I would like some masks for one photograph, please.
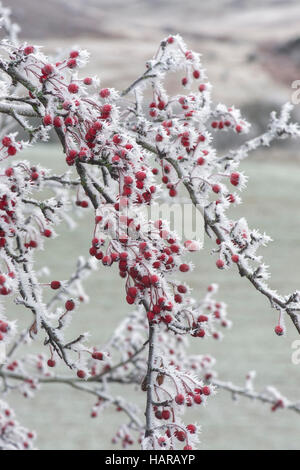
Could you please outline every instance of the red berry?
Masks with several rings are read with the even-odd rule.
[[[42,71],[41,69],[43,75],[47,76],[52,74],[54,70],[53,66],[50,64],[46,64],[42,69]]]
[[[108,98],[106,97],[110,96],[110,92],[108,88],[103,88],[105,89],[101,89],[99,95],[100,93],[101,98]]]
[[[154,285],[158,283],[159,279],[157,275],[151,275],[149,279],[151,284]]]
[[[61,285],[60,281],[52,281],[50,285],[52,289],[56,290],[60,288],[61,286]]]
[[[71,83],[68,87],[68,91],[73,94],[76,94],[78,92],[79,88],[77,84],[73,83]]]
[[[10,138],[6,136],[6,138],[5,136],[2,140],[2,145],[6,147],[9,147],[10,146],[12,142]]]
[[[202,403],[202,399],[200,394],[196,394],[195,396],[194,394],[194,401],[196,404],[200,404]]]
[[[185,441],[186,437],[186,435],[184,431],[176,431],[176,436],[178,440],[182,442]]]
[[[24,53],[25,55],[29,55],[33,53],[34,51],[34,47],[32,46],[26,46],[24,49]]]
[[[240,177],[240,174],[238,173],[232,173],[230,176],[230,181],[232,185],[237,186],[238,186]]]
[[[68,60],[67,65],[68,67],[72,69],[76,67],[77,66],[77,62],[76,59],[72,58]]]
[[[8,155],[12,156],[16,154],[17,151],[15,147],[11,145],[12,146],[9,146],[7,151],[8,153]]]
[[[237,263],[238,263],[239,259],[239,256],[237,254],[233,254],[231,258],[232,262]]]
[[[181,394],[177,394],[175,398],[175,402],[179,405],[182,405],[184,402],[184,396]]]
[[[126,300],[129,305],[131,305],[135,302],[135,298],[132,297],[128,295],[127,297],[126,295]]]
[[[83,379],[87,376],[86,375],[85,371],[82,370],[78,370],[77,373],[78,378]]]
[[[211,393],[211,391],[209,387],[208,386],[204,386],[202,389],[203,394],[207,396],[209,396]]]
[[[56,364],[55,360],[51,359],[50,358],[47,362],[48,366],[51,367],[55,367]]]
[[[189,265],[185,264],[181,264],[179,267],[179,269],[180,271],[186,273],[184,272],[188,272],[190,268],[189,269]]]
[[[146,173],[142,171],[140,171],[136,173],[135,176],[138,181],[144,181],[146,177]]]
[[[191,434],[195,434],[196,430],[196,426],[192,424],[190,424],[186,426],[188,430]]]
[[[53,122],[54,126],[58,128],[62,126],[62,121],[60,117],[59,116],[55,116],[57,117],[54,117]]]
[[[71,59],[72,58],[77,58],[79,56],[79,52],[76,50],[72,50],[74,51],[71,51],[69,55]]]
[[[39,174],[35,171],[31,173],[31,179],[34,181],[38,179],[39,178]]]
[[[150,323],[151,322],[152,322],[155,316],[155,313],[151,311],[150,311],[148,312],[147,313],[147,317]]]
[[[96,360],[103,360],[103,353],[99,352],[93,352],[92,354],[92,358]]]
[[[220,269],[222,269],[224,266],[224,262],[220,259],[219,258],[216,262],[216,266]]]
[[[133,298],[135,298],[137,295],[137,288],[135,287],[129,287],[128,290],[128,295]]]
[[[49,115],[45,115],[43,119],[43,122],[45,126],[51,125],[52,123],[52,117]]]
[[[3,333],[7,333],[9,328],[9,325],[7,323],[3,322],[1,322],[0,325],[0,331]]]
[[[218,184],[214,184],[212,187],[213,192],[218,193],[220,192],[221,188]]]
[[[124,179],[124,183],[127,185],[131,185],[133,182],[133,178],[130,176],[125,176]]]
[[[91,85],[93,81],[92,78],[88,77],[86,77],[83,81],[84,84],[87,85]]]
[[[208,321],[208,317],[205,315],[200,315],[197,320],[199,323]]]
[[[178,292],[182,294],[184,294],[188,291],[187,290],[186,286],[182,285],[179,285],[177,288]]]
[[[73,300],[67,300],[65,304],[65,307],[67,311],[71,311],[75,308],[75,304]]]
[[[43,235],[48,238],[50,238],[52,234],[51,230],[47,229],[45,231],[44,229]]]
[[[277,335],[280,336],[284,334],[284,328],[282,326],[278,325],[277,325],[274,330]]]

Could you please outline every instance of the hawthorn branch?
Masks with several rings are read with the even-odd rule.
[[[225,241],[225,237],[220,225],[209,217],[206,209],[202,207],[196,193],[192,180],[184,176],[178,164],[175,160],[160,152],[157,148],[138,137],[137,141],[139,145],[151,152],[161,159],[165,159],[172,165],[176,172],[178,177],[183,183],[195,208],[200,211],[204,218],[205,226],[210,228],[212,231],[221,242]],[[261,293],[269,299],[272,307],[277,306],[282,309],[287,313],[298,332],[300,335],[300,325],[297,313],[293,309],[288,307],[288,301],[286,301],[280,296],[272,292],[259,281],[255,276],[255,271],[245,268],[240,261],[236,262],[240,276],[248,279],[253,286]],[[262,138],[261,135],[258,139]]]
[[[226,382],[214,379],[209,382],[214,385],[218,388],[229,392],[232,394],[233,398],[237,395],[242,396],[248,398],[252,400],[261,401],[262,403],[266,403],[294,411],[300,415],[300,403],[298,402],[294,403],[288,402],[280,404],[280,398],[279,400],[275,398],[270,397],[267,393],[262,392],[260,393],[253,390],[241,387],[235,385],[230,382]]]

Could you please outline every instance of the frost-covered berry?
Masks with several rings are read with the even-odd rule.
[[[72,50],[69,55],[71,59],[72,58],[77,58],[79,55],[79,51],[75,50]]]
[[[87,376],[86,375],[85,371],[82,370],[78,370],[77,373],[78,378],[83,379]]]
[[[239,262],[239,256],[237,254],[233,254],[231,257],[232,262],[237,263]]]
[[[7,136],[5,136],[2,140],[2,145],[6,147],[7,147],[11,146],[12,142],[11,138]]]
[[[102,352],[98,352],[96,351],[92,353],[92,358],[96,360],[101,360],[101,362],[104,358],[103,354]]]
[[[275,333],[279,336],[282,336],[284,333],[284,328],[280,325],[276,325],[275,330],[274,328]]]
[[[83,82],[84,84],[90,86],[88,85],[92,85],[93,81],[93,79],[89,77],[85,77],[87,78],[84,78]]]
[[[183,265],[182,263],[179,267],[179,270],[184,273],[189,271],[189,269],[190,269],[188,264],[183,263]]]
[[[195,434],[196,430],[196,426],[192,424],[189,424],[186,426],[188,431],[192,434]]]
[[[7,150],[8,154],[8,155],[12,156],[16,154],[17,150],[15,146],[11,145],[10,145]]]
[[[170,419],[170,411],[168,410],[163,410],[162,413],[162,419],[166,420]]]
[[[41,69],[43,75],[48,76],[52,74],[54,70],[54,67],[50,64],[46,64],[42,69],[42,71]]]
[[[195,405],[196,404],[200,404],[202,403],[202,399],[200,394],[195,394],[193,398],[194,398]]]
[[[102,90],[101,88],[99,95],[100,93],[101,98],[106,98],[110,96],[110,90],[107,88],[103,88]]]
[[[78,93],[79,88],[77,84],[73,83],[70,83],[68,87],[68,91],[73,94],[74,94]]]
[[[68,60],[67,63],[67,67],[69,67],[71,69],[76,68],[77,64],[77,63],[76,59],[72,58]]]
[[[59,116],[55,116],[53,120],[53,124],[56,128],[60,128],[62,125],[62,120]]]
[[[25,55],[29,55],[33,53],[34,53],[34,46],[26,46],[24,49],[24,53]]]
[[[235,172],[230,175],[230,181],[232,185],[237,186],[238,186],[240,179],[240,174],[236,172]]]
[[[177,439],[182,442],[185,441],[186,437],[186,433],[183,431],[176,431],[175,436],[176,434]]]
[[[74,310],[75,306],[75,302],[72,300],[67,300],[65,304],[65,307],[67,311],[71,311]]]
[[[53,280],[55,281],[52,281],[50,285],[52,289],[56,290],[60,288],[61,286],[61,282],[59,281]]]
[[[182,405],[184,402],[184,396],[181,394],[177,394],[175,398],[175,402],[179,405]]]
[[[220,185],[216,184],[215,183],[212,187],[213,192],[218,193],[219,193],[221,189]]]
[[[223,260],[219,259],[216,261],[216,266],[220,269],[224,268],[224,264]]]
[[[52,119],[51,115],[48,114],[44,116],[43,121],[44,125],[47,126],[51,125],[52,123]]]

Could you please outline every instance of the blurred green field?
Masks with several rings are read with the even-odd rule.
[[[298,335],[287,319],[288,335],[278,338],[273,331],[277,316],[266,300],[233,270],[224,272],[215,269],[215,258],[210,255],[212,244],[206,239],[205,248],[194,259],[196,270],[186,279],[194,289],[194,296],[200,298],[209,283],[217,282],[221,285],[218,297],[228,304],[229,315],[233,322],[233,328],[227,332],[222,342],[217,342],[212,339],[201,341],[195,339],[191,342],[193,351],[212,353],[217,359],[220,379],[229,379],[241,385],[248,370],[257,370],[256,389],[262,389],[266,385],[274,385],[291,400],[300,400],[300,367],[291,363],[291,343]],[[275,240],[264,250],[265,262],[271,266],[271,285],[282,293],[289,293],[299,287],[300,280],[299,219],[300,184],[299,165],[296,161],[272,160],[270,153],[265,152],[243,163],[242,168],[249,177],[248,189],[243,193],[244,204],[234,210],[233,217],[246,216],[250,227],[256,227],[270,235]],[[12,393],[8,398],[9,403],[14,406],[21,422],[38,432],[37,446],[41,449],[113,449],[110,439],[116,425],[123,417],[110,409],[92,421],[89,413],[94,399],[62,386],[47,385],[30,401]],[[268,406],[242,399],[234,403],[229,395],[221,390],[206,408],[199,408],[197,420],[202,426],[201,449],[299,449],[300,416],[290,411],[280,410],[272,414]],[[81,331],[91,331],[91,343],[100,344],[106,340],[129,308],[123,301],[123,283],[115,269],[102,268],[88,280],[87,291],[91,296],[91,302],[81,307],[75,314],[72,330],[72,336]],[[52,278],[67,279],[74,266],[74,255],[87,254],[90,244],[92,228],[88,215],[79,221],[77,229],[72,233],[64,226],[58,238],[48,242],[48,249],[41,253],[38,260],[39,266],[46,264],[51,270]],[[61,172],[66,168],[59,148],[44,145],[24,154],[24,158]],[[11,318],[20,317],[20,324],[27,313],[17,306],[10,305],[8,313]],[[143,400],[143,395],[134,393],[134,399]]]

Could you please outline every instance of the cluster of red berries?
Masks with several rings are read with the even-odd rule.
[[[221,130],[225,128],[233,127],[237,133],[241,133],[243,130],[242,126],[240,125],[235,125],[235,128],[233,125],[231,121],[229,120],[224,120],[226,121],[220,120],[222,121],[212,121],[211,126],[213,129],[217,129]]]
[[[2,140],[2,149],[5,148],[6,148],[7,154],[7,156],[13,156],[17,153],[17,149],[15,144],[13,143],[11,138],[7,136],[5,136]]]
[[[191,434],[195,434],[197,430],[196,426],[192,425],[194,424],[191,424],[187,425],[185,430],[182,428],[174,429],[173,434],[180,442],[188,442],[188,435]],[[165,447],[166,443],[166,437],[162,436],[158,438],[158,443],[160,447]],[[165,433],[167,438],[171,438],[172,435],[171,430],[168,428]],[[183,450],[192,450],[192,447],[188,444],[186,444],[183,448]]]
[[[1,407],[0,414],[0,435],[6,436],[7,439],[13,441],[12,435],[15,431],[16,435],[16,441],[19,441],[21,439],[20,445],[21,445],[23,450],[26,450],[33,446],[32,445],[31,442],[35,437],[34,433],[23,428],[20,429],[18,423],[14,421],[12,412],[9,408],[5,408],[3,401],[3,406]]]
[[[159,111],[162,111],[166,109],[167,105],[167,103],[161,98],[160,98],[156,101],[152,101],[149,105],[150,110],[149,111],[150,116],[154,118],[155,117],[158,115]]]

